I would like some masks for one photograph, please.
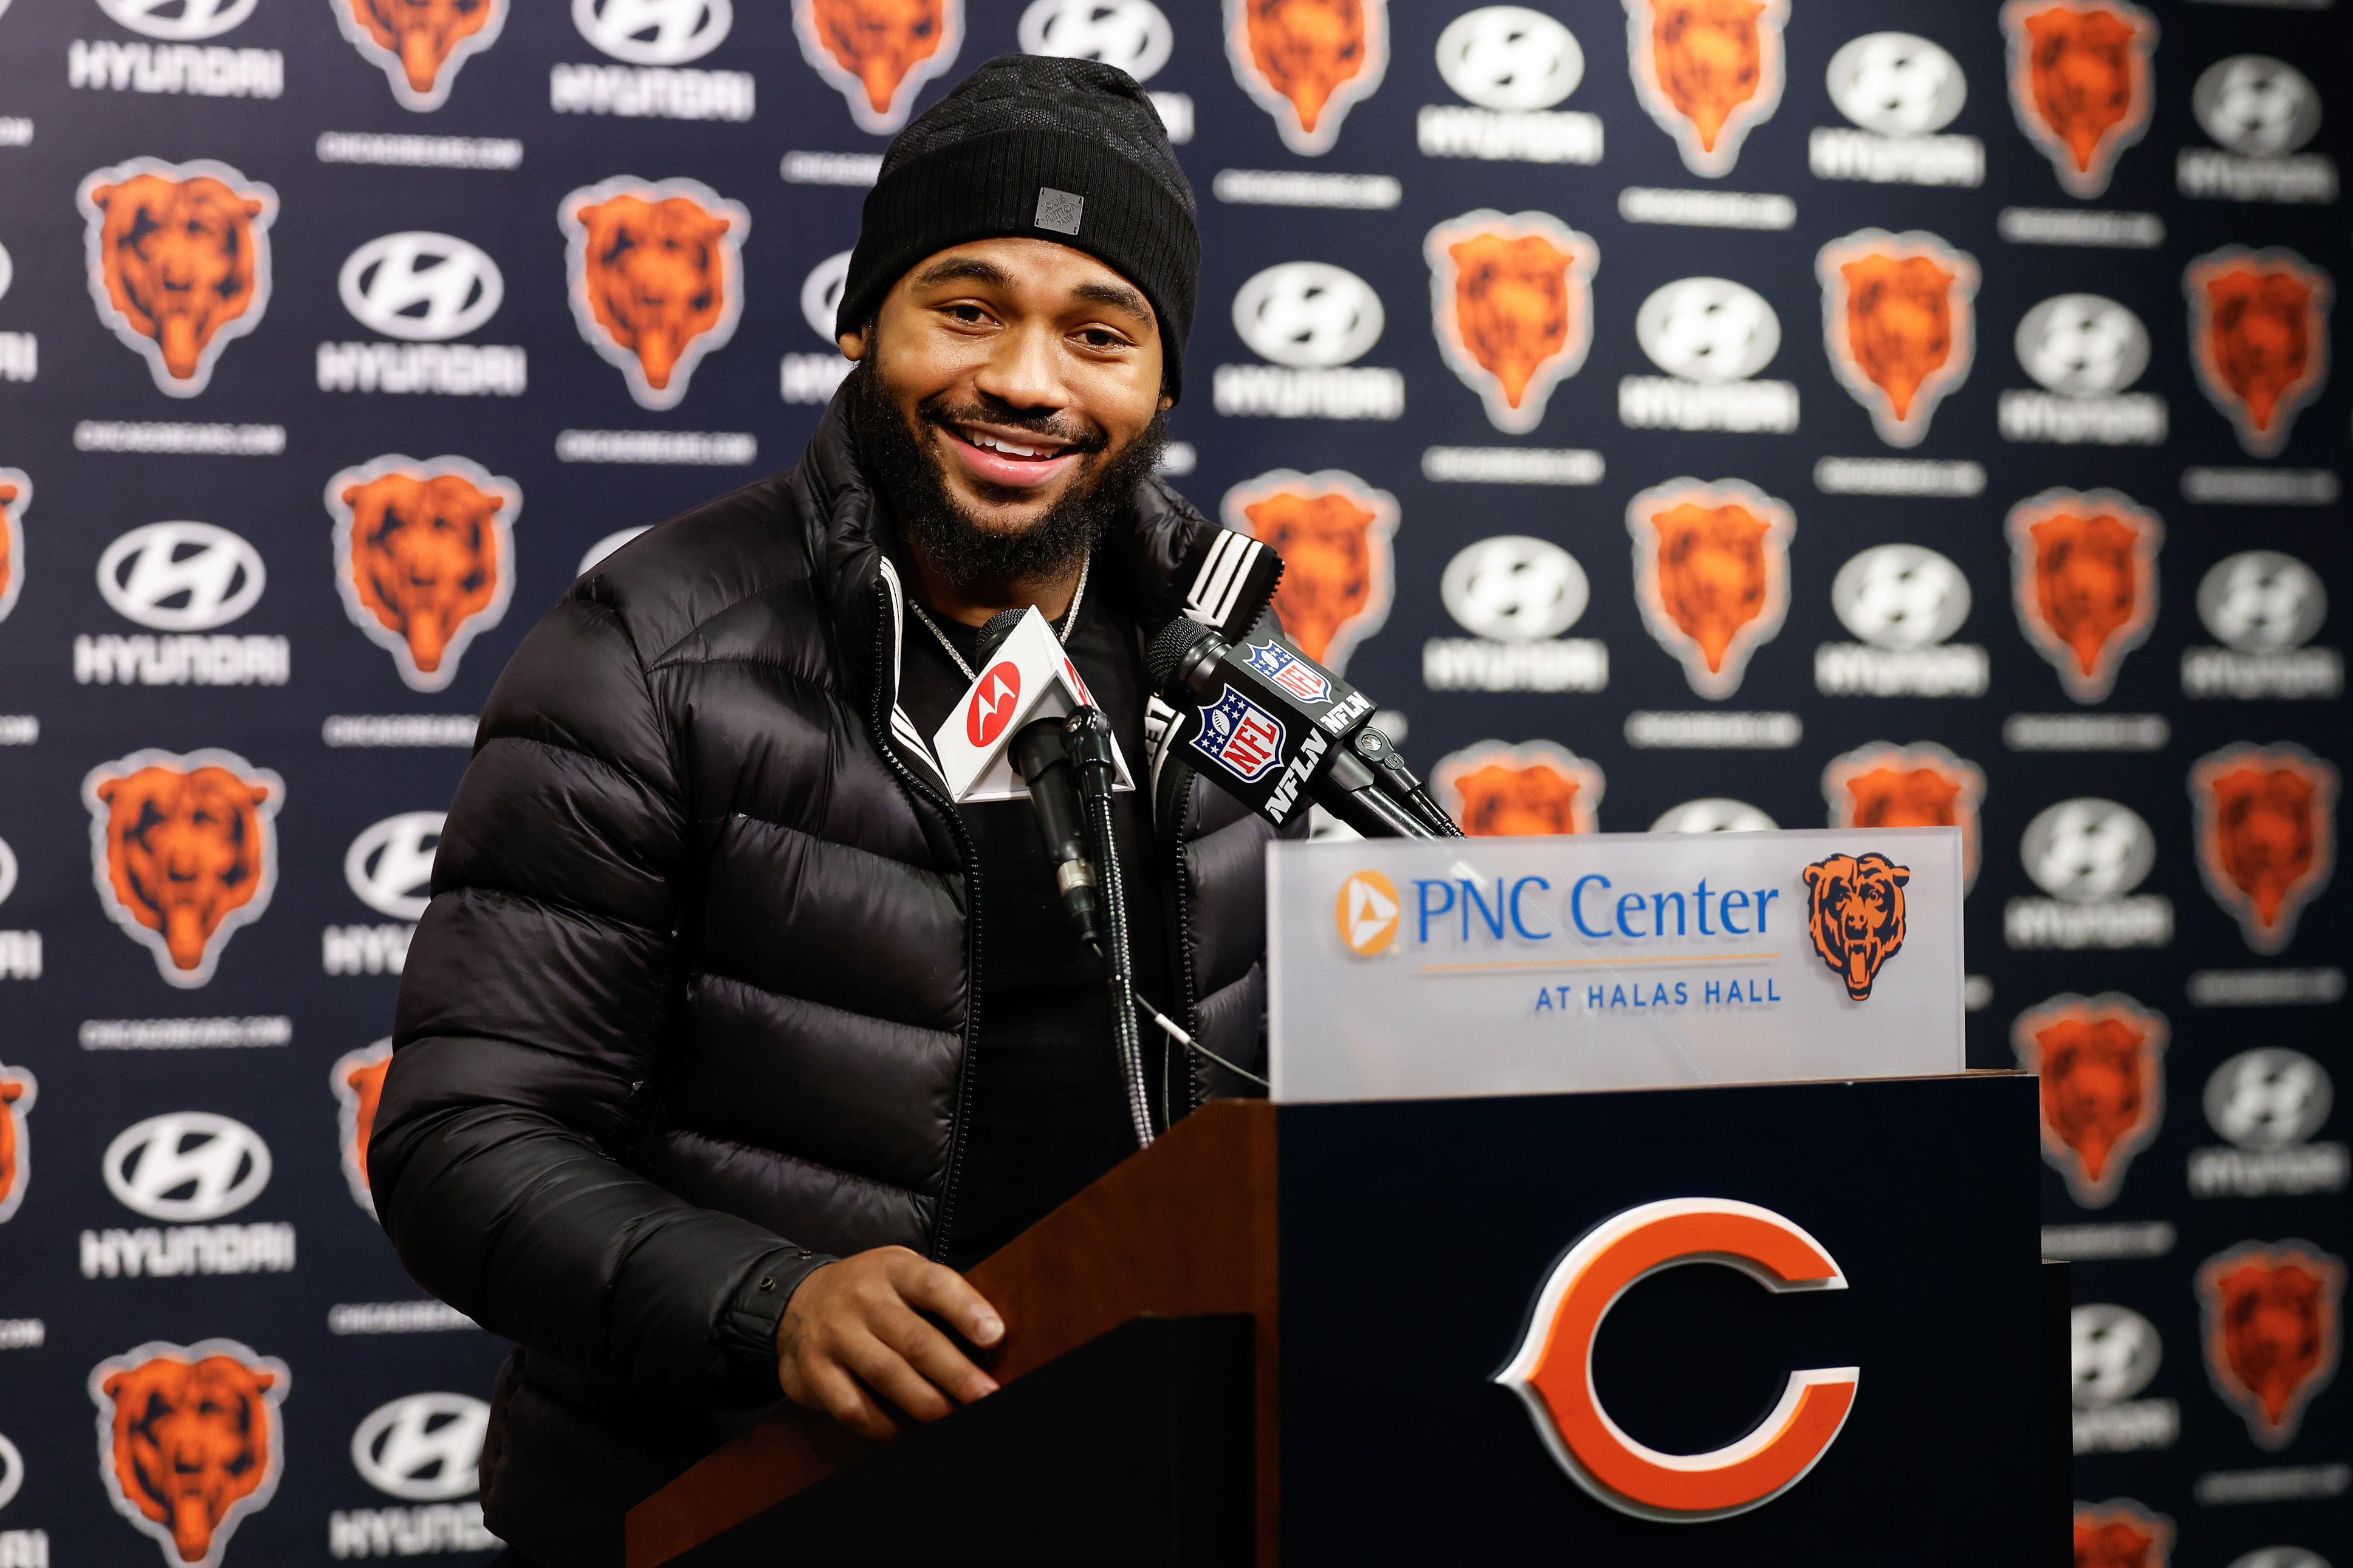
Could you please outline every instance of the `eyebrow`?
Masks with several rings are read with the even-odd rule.
[[[1145,326],[1156,326],[1149,302],[1135,289],[1121,285],[1100,282],[1088,282],[1078,286],[1071,291],[1076,299],[1110,307],[1124,311]]]
[[[927,268],[913,280],[917,287],[952,281],[967,280],[1002,287],[1010,285],[1011,279],[1003,270],[993,263],[978,258],[950,258]]]

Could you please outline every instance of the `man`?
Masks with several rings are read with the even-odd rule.
[[[959,1273],[1136,1148],[1103,973],[1062,914],[1028,803],[953,805],[926,742],[965,692],[977,627],[1000,610],[1034,605],[1051,620],[1105,711],[1139,786],[1116,806],[1140,991],[1229,1062],[1261,1062],[1263,826],[1174,762],[1148,768],[1140,638],[1178,613],[1175,564],[1211,524],[1152,475],[1194,305],[1198,258],[1191,194],[1146,98],[1125,74],[1093,63],[1010,56],[986,64],[893,142],[866,206],[838,322],[854,369],[797,467],[670,521],[596,568],[535,627],[497,684],[438,850],[431,903],[410,950],[369,1166],[382,1221],[417,1279],[517,1346],[500,1378],[481,1472],[487,1523],[523,1562],[617,1564],[623,1512],[783,1396],[875,1436],[942,1415],[995,1386],[964,1353],[1006,1329]],[[1152,1058],[1145,1077],[1157,1124],[1241,1082],[1198,1061]]]

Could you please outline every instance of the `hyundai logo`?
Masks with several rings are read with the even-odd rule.
[[[2013,344],[2021,368],[2046,390],[2071,397],[2113,395],[2127,389],[2147,367],[2151,342],[2146,329],[2134,311],[2116,300],[2094,294],[2072,293],[2049,298],[2027,311],[2018,329]]]
[[[723,42],[732,28],[732,0],[573,0],[572,16],[576,29],[586,41],[611,58],[641,66],[677,66],[702,58]]]
[[[1766,368],[1778,352],[1781,334],[1777,314],[1761,295],[1739,283],[1721,278],[1695,277],[1671,282],[1651,292],[1636,313],[1635,329],[1638,342],[1653,363],[1670,374],[1693,380],[1719,383],[1745,379]]]
[[[203,1223],[217,1220],[244,1207],[259,1195],[269,1181],[273,1163],[267,1145],[250,1128],[227,1116],[199,1111],[181,1111],[148,1118],[121,1131],[106,1148],[101,1173],[109,1190],[128,1209],[165,1223]]]
[[[2191,92],[2192,110],[2200,127],[2221,147],[2249,157],[2275,157],[2295,152],[2313,137],[2321,122],[2321,101],[2311,81],[2288,62],[2261,55],[2238,55],[2220,60],[2201,73]]]
[[[2021,840],[2021,859],[2029,877],[2049,895],[2072,902],[2084,903],[2118,898],[2137,887],[2150,872],[2156,854],[2154,835],[2140,816],[2118,802],[2083,796],[2044,809],[2031,819]]]
[[[1892,136],[1919,135],[1941,130],[1957,115],[1966,100],[1966,77],[1955,58],[1933,41],[1907,33],[1891,31],[1868,34],[1851,40],[1833,54],[1828,68],[1826,84],[1832,103],[1847,120],[1864,130]]]
[[[490,1416],[490,1406],[479,1398],[454,1393],[425,1393],[393,1400],[370,1413],[354,1430],[350,1451],[356,1470],[370,1485],[391,1496],[410,1501],[435,1502],[463,1497],[479,1489],[478,1469]]]
[[[2072,1401],[2078,1407],[2104,1407],[2129,1399],[2147,1385],[2160,1366],[2162,1352],[2160,1337],[2151,1321],[2130,1309],[2112,1303],[2094,1303],[2074,1307],[2068,1318]]]
[[[1447,565],[1440,579],[1441,602],[1456,621],[1475,636],[1508,642],[1529,642],[1553,637],[1571,627],[1588,606],[1589,583],[1580,565],[1566,550],[1543,539],[1508,534],[1482,540],[1459,552]]]
[[[2278,552],[2261,550],[2237,552],[2217,563],[2202,578],[2196,596],[2199,614],[2209,631],[2224,645],[2242,653],[2282,653],[2300,647],[2320,629],[2328,611],[2326,589],[2318,574],[2298,559]]]
[[[1649,831],[1656,833],[1694,834],[1702,833],[1772,831],[1778,826],[1764,810],[1742,801],[1721,797],[1708,797],[1689,801],[1670,809],[1652,823]]]
[[[344,307],[356,321],[385,336],[411,341],[441,341],[461,337],[481,327],[499,309],[503,298],[503,279],[494,261],[481,249],[456,237],[427,231],[406,231],[382,236],[359,247],[347,258],[339,274],[338,289]]]
[[[259,0],[99,0],[100,7],[118,25],[150,37],[176,42],[186,42],[209,38],[229,31],[246,20],[254,11]]]
[[[1016,31],[1018,46],[1026,54],[1089,59],[1114,66],[1139,82],[1149,79],[1167,63],[1173,47],[1173,32],[1165,13],[1149,0],[1035,0],[1022,14]]]
[[[825,258],[806,277],[800,294],[801,310],[812,331],[829,345],[838,343],[838,310],[845,289],[852,252],[847,249]]]
[[[213,629],[235,621],[252,608],[264,592],[267,575],[261,556],[245,539],[226,529],[200,521],[171,521],[134,528],[114,540],[100,555],[97,574],[99,591],[111,609],[134,623],[164,632],[195,632]]]
[[[2216,1133],[2240,1148],[2253,1152],[2277,1151],[2306,1142],[2325,1126],[2333,1106],[2333,1087],[2327,1071],[2313,1058],[2287,1047],[2273,1047],[2246,1050],[2224,1061],[2209,1079],[2203,1096],[2203,1111]]]
[[[1448,86],[1467,102],[1502,111],[1546,110],[1567,98],[1581,82],[1586,61],[1575,36],[1557,20],[1538,11],[1517,5],[1489,5],[1455,17],[1440,35],[1436,50],[1438,70]]]
[[[0,1508],[5,1508],[19,1491],[25,1476],[25,1468],[19,1449],[4,1435],[0,1435]]]
[[[414,921],[422,918],[429,900],[429,881],[446,814],[439,811],[413,811],[379,820],[362,832],[351,844],[344,858],[344,876],[353,894],[370,908],[395,920]]]
[[[1959,630],[1970,613],[1971,595],[1966,576],[1951,560],[1925,546],[1893,542],[1860,552],[1841,568],[1831,585],[1832,607],[1842,626],[1862,641],[1890,649],[1919,648],[1941,643]]]
[[[1232,318],[1237,333],[1252,353],[1273,363],[1299,367],[1332,367],[1349,363],[1371,349],[1385,330],[1385,313],[1378,295],[1360,277],[1335,265],[1299,260],[1269,268],[1248,279],[1233,298]]]
[[[0,903],[5,903],[16,887],[19,873],[18,861],[13,850],[4,839],[0,839]]]

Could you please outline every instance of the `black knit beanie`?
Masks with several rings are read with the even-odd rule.
[[[947,247],[984,238],[1024,237],[1051,240],[1091,254],[1134,284],[1148,298],[1159,321],[1167,392],[1181,394],[1183,348],[1195,311],[1199,255],[1194,195],[1148,97],[1127,73],[1094,61],[1007,53],[984,63],[892,140],[869,196],[837,314],[838,331],[854,331],[875,312],[896,282],[923,258]]]

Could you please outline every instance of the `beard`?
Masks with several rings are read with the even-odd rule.
[[[1126,446],[1114,449],[1099,426],[1076,433],[1064,416],[1027,413],[984,395],[977,404],[955,404],[944,393],[923,400],[911,418],[901,412],[877,369],[879,354],[869,353],[849,377],[860,455],[893,509],[905,537],[931,569],[960,587],[1022,584],[1053,579],[1077,568],[1113,521],[1133,505],[1135,488],[1153,472],[1167,437],[1165,409]],[[946,426],[961,420],[1021,429],[1071,444],[1079,470],[1041,516],[1027,525],[1008,529],[992,525],[964,509],[948,489],[944,456],[935,448]],[[918,436],[918,425],[931,427],[929,440]]]

